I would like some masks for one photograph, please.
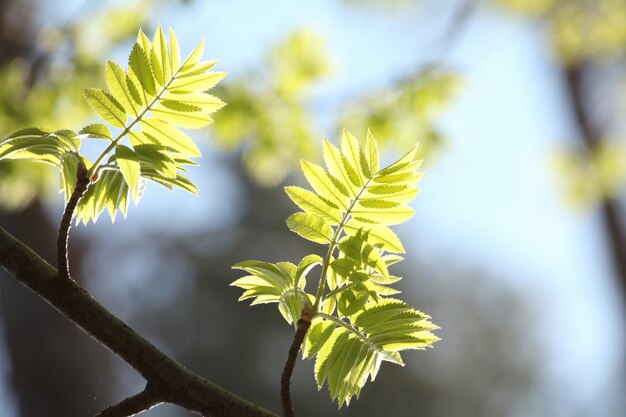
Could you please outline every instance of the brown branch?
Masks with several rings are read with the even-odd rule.
[[[123,417],[135,415],[148,410],[162,402],[158,397],[153,394],[149,387],[146,387],[146,389],[139,393],[131,397],[125,399],[119,403],[106,408],[94,417]]]
[[[0,264],[21,283],[29,288],[55,308],[67,318],[138,371],[146,380],[153,391],[162,401],[177,404],[191,411],[207,416],[241,416],[276,417],[273,413],[235,395],[195,374],[165,354],[97,302],[92,296],[71,279],[58,279],[58,271],[28,247],[0,228]]]
[[[281,398],[284,417],[294,417],[294,414],[290,390],[290,384],[298,352],[311,325],[311,318],[307,314],[303,314],[302,318],[297,321],[297,330],[294,336],[293,341],[290,347],[287,359],[281,377]]]
[[[79,161],[77,173],[77,182],[74,190],[65,208],[63,216],[60,225],[57,240],[57,261],[59,277],[69,279],[71,278],[69,270],[68,249],[69,232],[74,212],[80,200],[89,186],[90,179],[86,177],[87,170],[85,166]]]
[[[576,62],[563,67],[562,73],[565,80],[573,113],[581,133],[581,139],[587,151],[592,154],[603,144],[604,138],[603,132],[596,126],[592,125],[589,109],[585,105],[584,77],[589,68],[585,62]],[[606,240],[611,256],[615,273],[621,285],[622,296],[626,301],[626,226],[624,218],[624,212],[618,200],[614,198],[606,197],[601,202],[601,214]]]

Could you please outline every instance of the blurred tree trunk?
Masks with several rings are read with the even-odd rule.
[[[111,376],[107,365],[110,355],[29,290],[19,284],[4,271],[0,271],[0,318],[4,332],[6,354],[10,368],[9,382],[15,396],[20,416],[31,417],[67,417],[92,415],[107,401]],[[33,19],[38,3],[33,0],[0,0],[0,68],[18,57],[32,60],[35,47]],[[24,211],[12,214],[0,214],[0,224],[54,264],[55,255],[56,227],[50,224],[40,203],[36,202]],[[74,236],[71,245],[72,269],[79,273],[81,254],[86,252],[85,242],[79,244]]]
[[[578,61],[562,66],[562,75],[565,81],[571,109],[580,132],[580,137],[586,151],[591,154],[600,147],[605,139],[603,130],[593,122],[591,111],[586,105],[587,99],[585,82],[591,70],[589,63]],[[600,203],[603,232],[613,265],[619,287],[621,291],[623,302],[626,306],[626,224],[624,220],[624,210],[618,199],[606,197]]]

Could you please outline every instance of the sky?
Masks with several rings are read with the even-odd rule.
[[[435,160],[428,163],[419,198],[415,201],[416,219],[401,231],[413,255],[428,262],[439,262],[453,254],[458,265],[479,265],[539,302],[542,322],[534,325],[550,350],[549,372],[573,402],[595,403],[609,385],[624,349],[624,329],[609,262],[605,255],[597,212],[577,210],[564,201],[552,170],[552,157],[576,135],[568,114],[562,111],[561,98],[562,92],[542,27],[501,13],[481,11],[469,24],[445,61],[465,79],[465,90],[443,114],[439,123],[451,140]],[[322,35],[336,59],[337,72],[314,93],[320,131],[330,130],[340,98],[384,83],[437,55],[438,35],[445,27],[450,10],[438,8],[437,18],[422,19],[432,8],[387,13],[381,9],[350,7],[337,1],[296,2],[269,0],[263,2],[236,0],[227,2],[195,1],[191,6],[152,10],[155,20],[175,29],[182,45],[195,45],[201,35],[206,39],[205,56],[220,60],[219,69],[229,71],[232,77],[261,64],[264,51],[274,42],[283,38],[289,30],[307,26]],[[205,196],[220,193],[225,197],[217,202],[176,193],[176,201],[182,209],[172,218],[171,194],[150,186],[141,206],[131,208],[128,222],[141,231],[166,221],[187,229],[202,221],[197,214],[209,210],[222,221],[235,222],[237,213],[229,208],[236,206],[239,196],[228,187],[228,172],[207,144],[205,158],[216,164],[211,179],[195,176]],[[94,228],[99,233],[124,233],[123,221],[111,226],[106,220]]]

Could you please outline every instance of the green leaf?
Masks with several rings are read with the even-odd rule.
[[[198,63],[203,53],[204,47],[204,38],[187,58],[184,62],[180,69],[181,74],[182,73],[191,69]]]
[[[289,263],[278,263],[232,283],[246,290],[241,298],[253,298],[255,303],[278,302],[280,312],[288,322],[294,323],[301,314],[304,303],[311,301],[313,321],[302,347],[305,359],[315,357],[315,376],[318,387],[327,384],[332,398],[341,407],[359,394],[368,379],[374,380],[383,360],[403,365],[400,352],[409,349],[425,349],[439,339],[431,332],[438,327],[430,322],[428,316],[400,301],[388,297],[400,292],[391,286],[402,278],[390,274],[387,267],[403,259],[395,253],[405,253],[400,239],[387,225],[400,223],[413,215],[413,211],[407,204],[418,194],[416,184],[422,176],[416,172],[420,165],[415,148],[388,167],[380,170],[378,148],[374,138],[369,132],[363,149],[351,134],[345,130],[341,140],[341,150],[324,139],[323,146],[326,169],[303,160],[301,169],[314,191],[292,186],[284,188],[288,195],[304,212],[295,213],[286,220],[289,228],[308,240],[328,246],[326,258],[315,255],[307,255],[297,267]],[[316,300],[304,292],[308,272],[317,264],[323,265]]]
[[[172,126],[162,122],[156,118],[148,118],[141,121],[142,130],[156,139],[161,145],[171,149],[173,151],[186,156],[195,157],[201,156],[201,153],[194,141],[181,131]]]
[[[177,174],[177,163],[162,147],[152,144],[139,144],[134,146],[134,149],[141,164],[147,166],[145,167],[153,170],[167,178],[176,178]]]
[[[407,206],[403,205],[398,205],[393,207],[377,208],[365,207],[362,202],[357,202],[351,212],[355,219],[363,222],[386,225],[394,225],[402,223],[406,221],[413,216],[414,210]]]
[[[363,308],[363,312],[357,315],[353,324],[342,320],[343,325],[335,328],[331,336],[321,343],[317,342],[318,353],[316,357],[315,372],[316,380],[320,388],[327,380],[331,397],[338,400],[338,405],[349,404],[351,398],[358,395],[368,379],[374,380],[378,372],[381,361],[388,361],[402,365],[402,360],[398,352],[409,349],[425,349],[439,339],[430,332],[438,327],[429,322],[427,315],[411,308],[405,303],[398,300],[389,299],[376,303],[371,303]],[[317,330],[313,337],[320,340],[322,332],[328,332],[328,326],[334,327],[334,323]]]
[[[140,112],[137,116],[145,114],[146,108],[149,104],[147,95],[142,89],[140,94],[139,82],[135,81],[137,77],[127,75],[126,80],[126,84],[129,92],[133,101],[138,107]]]
[[[173,178],[169,178],[153,169],[145,167],[147,168],[142,169],[142,176],[167,188],[171,190],[174,187],[178,187],[183,189],[189,192],[194,195],[198,196],[198,189],[196,185],[190,180],[182,174],[178,174]]]
[[[75,133],[71,131],[62,130],[51,133],[48,133],[39,129],[24,129],[13,134],[3,141],[0,145],[0,159],[30,159],[35,161],[49,164],[60,167],[63,154],[67,152],[77,152],[78,148],[79,140],[75,139]]]
[[[347,339],[347,333],[343,328],[338,328],[334,325],[330,326],[333,330],[331,334],[318,350],[315,361],[315,366],[314,371],[318,389],[321,389],[328,375],[329,362],[329,358],[334,348],[337,344],[337,339],[341,336]]]
[[[171,82],[168,88],[172,93],[182,93],[201,92],[209,90],[219,83],[228,73],[223,72],[211,72],[207,73],[186,77],[177,77]]]
[[[409,151],[394,163],[383,169],[378,172],[376,176],[383,176],[400,173],[401,171],[405,171],[408,169],[414,170],[414,169],[418,168],[421,162],[415,159],[417,155],[418,145],[416,145]]]
[[[217,61],[205,61],[201,62],[197,62],[194,66],[186,68],[185,70],[180,70],[178,76],[181,78],[189,77],[199,75],[207,72],[214,67],[217,63]]]
[[[174,101],[163,101],[156,105],[150,112],[158,119],[170,124],[193,129],[204,127],[208,125],[212,122],[212,118],[206,113],[194,106],[187,104]]]
[[[80,147],[81,142],[80,138],[77,138],[77,134],[71,130],[64,129],[58,130],[49,134],[50,137],[58,141],[67,150],[71,152],[78,152]]]
[[[306,212],[322,218],[331,225],[336,225],[340,222],[342,213],[337,206],[319,195],[300,187],[294,186],[288,186],[284,189],[292,201],[299,207]]]
[[[352,181],[356,186],[361,187],[366,183],[370,176],[370,175],[365,175],[362,167],[361,166],[361,150],[357,139],[350,133],[344,129],[341,140],[341,148],[342,156],[344,160],[344,164],[349,172]],[[369,168],[367,173],[369,174]]]
[[[133,150],[123,145],[118,145],[116,148],[116,161],[123,175],[124,179],[132,191],[134,201],[137,202],[138,194],[138,186],[141,173],[139,161],[137,156]]]
[[[279,311],[283,316],[284,319],[290,324],[296,325],[301,316],[304,303],[308,301],[307,297],[304,293],[299,291],[290,290],[281,295],[279,303]]]
[[[22,137],[32,137],[45,136],[50,133],[39,128],[31,127],[29,128],[25,128],[17,131],[10,135],[5,139],[0,142],[0,144],[15,138]]]
[[[331,226],[326,223],[323,219],[312,214],[299,212],[289,216],[286,222],[288,227],[297,234],[311,241],[322,244],[328,244],[331,240],[334,232]]]
[[[102,172],[97,182],[89,187],[79,202],[76,212],[77,223],[82,221],[86,225],[90,220],[95,223],[105,208],[107,209],[113,222],[119,209],[125,217],[127,213],[130,190],[120,171],[107,169]],[[139,186],[138,198],[140,198],[142,187]]]
[[[349,191],[348,197],[355,197],[358,191],[358,187],[362,184],[354,184],[359,182],[358,181],[355,175],[350,175],[355,170],[351,169],[348,172],[348,161],[335,146],[325,139],[323,141],[323,153],[324,161],[331,175],[338,179],[344,188]]]
[[[369,298],[369,294],[362,292],[356,291],[353,288],[343,291],[339,294],[337,308],[341,315],[347,317],[351,316],[360,311],[365,305]]]
[[[379,171],[379,153],[377,144],[370,130],[368,130],[366,138],[365,151],[365,160],[367,161],[368,169],[370,173],[375,173]]]
[[[96,124],[91,124],[87,126],[80,130],[79,135],[83,135],[88,138],[99,139],[112,140],[112,136],[110,130],[106,125],[99,123],[94,123]]]
[[[121,66],[113,61],[107,61],[105,68],[105,75],[107,86],[111,94],[120,104],[124,109],[125,113],[138,116],[143,102],[140,100],[138,91],[135,89],[133,93],[131,93],[131,85],[134,86]]]
[[[133,48],[129,57],[129,67],[132,72],[138,81],[142,88],[143,98],[145,102],[149,102],[151,97],[156,95],[156,89],[153,75],[148,56],[146,52],[139,43],[136,43]]]
[[[119,207],[126,216],[127,202],[127,197],[129,190],[128,186],[122,175],[113,174],[106,189],[106,206],[113,223],[114,221]]]
[[[368,243],[368,239],[367,232],[360,231],[355,235],[347,237],[341,240],[338,245],[341,252],[345,255],[345,259],[349,260],[354,263],[357,269],[364,270],[368,267],[374,269],[384,277],[388,279],[389,275],[386,262],[383,259],[379,251],[373,246]]]
[[[311,254],[302,259],[300,263],[298,264],[296,272],[294,276],[294,287],[299,288],[304,288],[306,281],[306,277],[308,273],[311,269],[317,265],[323,265],[323,260],[319,255]]]
[[[233,266],[234,269],[240,269],[250,274],[234,281],[230,286],[236,286],[245,290],[239,300],[253,299],[252,304],[278,303],[279,311],[288,323],[295,325],[299,319],[305,303],[310,304],[312,296],[304,292],[304,276],[315,264],[320,262],[321,258],[313,256],[304,258],[298,267],[293,264],[285,262],[280,262],[276,264],[252,260],[239,263]]]
[[[363,202],[370,200],[377,200],[382,199],[393,202],[406,204],[412,201],[416,197],[419,192],[419,189],[413,185],[407,184],[402,184],[398,185],[378,185],[369,187],[361,200]]]
[[[114,127],[123,128],[125,127],[126,119],[125,111],[121,104],[110,94],[100,89],[94,88],[88,88],[84,89],[84,98],[90,106],[97,114]]]
[[[312,325],[306,336],[302,350],[304,358],[312,358],[315,356],[328,340],[335,329],[335,327],[331,322],[324,320],[320,320]]]
[[[162,103],[169,101],[174,101],[181,104],[193,106],[208,114],[210,114],[224,107],[225,103],[218,98],[208,94],[202,93],[188,93],[178,94],[168,93]]]
[[[168,45],[167,40],[163,31],[160,25],[159,25],[155,34],[153,42],[153,47],[155,51],[155,59],[158,61],[159,67],[161,70],[161,76],[157,78],[161,80],[161,85],[164,85],[165,82],[171,78],[171,68]]]
[[[80,161],[79,156],[74,153],[65,153],[61,161],[61,171],[62,179],[61,177],[63,192],[64,190],[64,199],[66,205],[68,202],[76,187],[77,179],[77,173],[78,165]]]
[[[321,167],[315,164],[303,160],[301,163],[302,170],[307,180],[311,185],[317,194],[333,204],[343,209],[347,209],[350,196],[347,189],[334,177]]]
[[[180,65],[180,51],[178,41],[174,32],[171,28],[169,32],[170,40],[170,64],[171,74],[175,74],[179,71]]]

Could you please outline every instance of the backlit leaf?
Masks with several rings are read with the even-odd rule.
[[[314,242],[322,244],[328,244],[332,238],[333,234],[333,230],[331,226],[326,223],[323,219],[314,215],[307,213],[295,213],[288,217],[287,222],[288,227],[293,231],[303,237]]]
[[[123,145],[118,145],[116,148],[116,161],[121,171],[126,182],[132,191],[135,202],[137,201],[138,193],[138,185],[141,174],[139,161],[134,151]]]
[[[112,136],[110,130],[106,125],[100,123],[97,123],[86,126],[80,130],[79,134],[84,135],[88,138],[101,139],[108,140],[112,140]]]
[[[106,121],[115,127],[121,128],[125,127],[126,119],[125,111],[121,104],[110,94],[100,89],[94,88],[86,88],[84,91],[84,96],[86,101],[95,112]]]

